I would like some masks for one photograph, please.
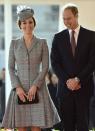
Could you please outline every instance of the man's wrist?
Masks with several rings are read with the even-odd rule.
[[[80,80],[78,77],[73,78],[75,79],[75,82],[76,80],[79,84]]]

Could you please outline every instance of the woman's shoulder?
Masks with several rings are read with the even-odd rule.
[[[36,40],[40,43],[45,43],[43,44],[47,43],[47,40],[44,38],[35,37]]]
[[[19,43],[17,42],[21,41],[22,37],[18,37],[11,40],[11,42],[12,42],[15,43],[13,42]]]
[[[18,37],[20,38],[15,38],[11,40],[11,46],[15,47],[19,47],[17,46],[20,45],[22,38],[23,37]]]
[[[44,38],[36,38],[38,45],[39,46],[42,48],[48,48],[47,40]]]

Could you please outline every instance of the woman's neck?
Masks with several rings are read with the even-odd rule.
[[[33,38],[33,34],[31,35],[24,35],[24,38],[25,42],[30,43],[31,43],[31,42]]]
[[[24,35],[24,40],[27,48],[29,48],[31,46],[33,38],[33,35]]]

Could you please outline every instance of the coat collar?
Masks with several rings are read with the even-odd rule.
[[[28,51],[30,53],[34,47],[35,47],[38,42],[38,40],[35,35],[33,38],[32,43],[29,49],[27,49],[25,43],[23,35],[21,38],[21,42],[20,45],[21,43],[21,48],[25,49],[25,51]]]

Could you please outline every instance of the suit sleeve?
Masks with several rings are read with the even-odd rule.
[[[42,69],[39,74],[38,76],[33,83],[33,85],[36,85],[39,89],[45,81],[45,77],[48,71],[49,65],[49,53],[47,44],[46,40],[41,41],[43,42],[42,45],[42,58],[41,56]]]
[[[82,71],[78,74],[78,78],[80,79],[80,82],[82,82],[86,80],[87,80],[88,77],[93,74],[93,72],[95,69],[95,32],[93,33],[89,32],[92,34],[90,34],[91,36],[91,40],[89,50],[90,54],[89,52],[88,63]]]
[[[15,61],[14,48],[15,42],[16,41],[12,40],[9,51],[9,56],[8,65],[10,77],[12,86],[13,90],[14,89],[17,87],[21,87],[20,81],[16,73],[15,65]]]
[[[66,82],[69,77],[67,73],[65,72],[64,67],[64,65],[60,62],[62,62],[60,53],[58,49],[59,49],[58,46],[58,44],[61,44],[57,41],[58,39],[55,34],[52,44],[51,55],[51,64],[52,68],[59,79],[61,81]]]

